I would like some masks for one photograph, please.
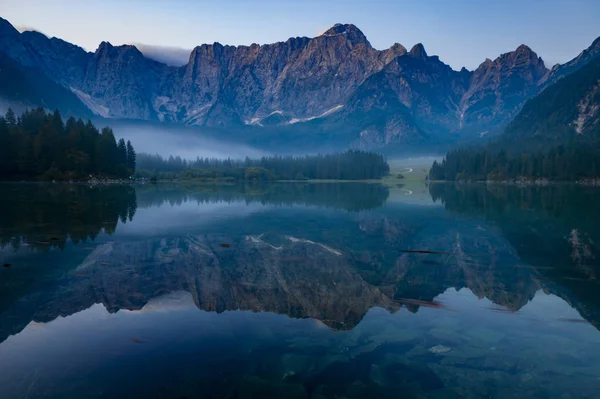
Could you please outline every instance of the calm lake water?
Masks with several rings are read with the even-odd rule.
[[[112,186],[0,184],[0,296],[0,398],[600,398],[600,189],[573,186],[531,187],[433,185],[423,191],[350,183],[229,187],[169,185],[129,187]]]

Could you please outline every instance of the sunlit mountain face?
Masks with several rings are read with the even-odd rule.
[[[375,49],[366,36],[354,23],[336,24],[314,37],[281,37],[274,43],[233,46],[226,43],[198,44],[175,66],[164,48],[161,57],[152,56],[156,51],[145,46],[115,45],[103,40],[92,53],[59,38],[49,38],[37,31],[19,31],[7,20],[0,17],[0,111],[7,105],[19,108],[40,106],[118,126],[119,135],[134,139],[134,144],[145,152],[177,150],[176,154],[187,155],[194,143],[196,152],[207,152],[207,146],[215,153],[238,153],[244,148],[254,152],[269,151],[289,153],[351,148],[371,149],[393,153],[439,154],[456,144],[480,143],[503,131],[516,116],[526,102],[560,79],[579,70],[600,54],[600,39],[580,48],[580,55],[561,65],[546,65],[534,50],[525,44],[509,48],[503,53],[492,54],[493,60],[482,57],[476,69],[452,68],[438,56],[429,54],[421,43],[408,48],[397,42],[385,49]],[[176,132],[176,142],[188,139],[188,147],[171,143]],[[152,131],[160,133],[162,140],[154,142]],[[238,150],[223,150],[234,143]],[[138,138],[141,128],[144,137]]]
[[[600,233],[595,222],[600,217],[593,188],[569,186],[535,187],[430,184],[425,197],[376,184],[326,183],[228,186],[168,185],[111,186],[2,184],[0,296],[0,392],[2,397],[79,397],[90,394],[99,397],[396,397],[399,391],[408,398],[471,397],[560,397],[573,392],[574,383],[581,398],[596,395],[600,337],[600,299],[597,280]]]

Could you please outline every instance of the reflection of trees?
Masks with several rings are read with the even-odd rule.
[[[94,187],[76,184],[72,185],[58,184],[9,184],[2,187],[3,195],[0,200],[1,211],[0,216],[0,245],[18,248],[25,245],[40,250],[46,250],[53,247],[64,248],[66,241],[70,240],[76,243],[81,241],[92,240],[102,231],[110,234],[114,232],[119,221],[123,223],[132,220],[137,208],[135,188],[121,185]]]
[[[248,204],[255,203],[264,205],[287,206],[297,205],[344,209],[350,211],[359,211],[377,208],[384,204],[389,194],[387,187],[379,184],[351,183],[312,183],[308,184],[235,185],[225,186],[171,184],[163,184],[156,186],[146,186],[138,188],[138,201],[140,207],[160,206],[165,203],[176,205],[188,202],[207,203],[244,201]]]
[[[404,307],[413,312],[418,311],[421,303],[427,306],[450,287],[468,287],[479,297],[486,297],[495,303],[516,310],[529,302],[539,287],[528,269],[505,267],[519,261],[508,243],[492,231],[473,239],[477,223],[448,224],[443,231],[425,230],[415,226],[425,213],[405,222],[402,216],[380,217],[368,214],[346,215],[341,220],[329,219],[318,225],[312,225],[306,218],[276,219],[275,224],[288,227],[278,233],[271,231],[263,215],[259,216],[264,226],[256,225],[253,235],[220,235],[227,230],[220,225],[218,234],[162,236],[138,241],[108,241],[86,256],[74,272],[66,273],[51,284],[44,285],[36,294],[18,302],[6,315],[12,322],[0,327],[0,339],[19,331],[32,320],[45,322],[81,311],[100,302],[112,313],[120,309],[139,310],[153,298],[170,292],[189,291],[197,307],[206,311],[246,310],[275,312],[297,318],[313,317],[336,329],[353,329],[371,307],[376,306],[394,310]],[[401,248],[425,248],[429,247],[453,251],[459,246],[464,252],[448,257],[400,252]],[[347,233],[335,242],[326,238]],[[287,236],[293,230],[296,237]]]
[[[103,249],[91,255],[77,273],[54,283],[66,289],[60,291],[43,286],[48,295],[42,302],[49,306],[36,320],[52,320],[59,306],[61,314],[70,314],[102,301],[109,309],[139,309],[150,299],[162,293],[183,290],[191,292],[200,308],[207,310],[244,309],[264,309],[297,317],[313,317],[324,319],[337,328],[352,328],[371,306],[404,307],[416,312],[421,302],[426,306],[447,289],[467,287],[476,295],[513,310],[518,310],[532,298],[540,287],[549,289],[583,309],[581,295],[592,296],[587,304],[594,304],[596,285],[585,280],[579,288],[575,280],[562,280],[566,276],[582,278],[588,256],[597,256],[584,220],[560,219],[541,209],[561,210],[537,188],[530,193],[497,187],[498,192],[447,186],[435,194],[451,211],[485,216],[502,228],[503,233],[477,218],[444,217],[443,211],[414,207],[408,212],[386,207],[379,211],[350,214],[342,212],[323,212],[310,208],[298,218],[298,212],[274,212],[267,217],[262,213],[248,215],[244,220],[223,220],[216,231],[209,231],[193,242],[188,234],[159,237],[135,243],[130,241],[107,243]],[[6,212],[1,226],[15,225],[14,230],[27,242],[63,237],[50,245],[64,246],[64,237],[80,240],[91,238],[100,230],[113,231],[119,220],[131,219],[137,204],[145,207],[187,202],[247,201],[268,204],[307,204],[357,210],[386,199],[387,190],[381,186],[349,183],[242,187],[161,185],[140,187],[135,191],[129,187],[41,186],[21,187],[5,205],[33,210],[28,220],[22,211]],[[339,314],[324,312],[352,298],[353,317],[336,308]],[[438,250],[445,254],[405,253],[407,249]],[[283,294],[296,285],[298,289],[292,299]],[[22,218],[14,222],[7,219],[10,212]],[[522,264],[521,259],[534,266],[554,266],[534,269]],[[574,209],[562,209],[564,215],[577,214]],[[578,267],[563,268],[563,260]],[[368,292],[379,294],[369,301]],[[303,240],[289,240],[288,234]],[[39,233],[34,224],[43,225]],[[568,294],[567,287],[579,296]],[[332,274],[336,265],[340,273]],[[56,232],[62,224],[61,236]]]
[[[387,187],[377,184],[344,183],[340,184],[298,184],[230,186],[176,185],[142,186],[137,189],[124,185],[96,186],[56,184],[7,184],[2,187],[3,195],[0,201],[3,210],[0,214],[0,243],[2,247],[11,246],[16,249],[25,245],[42,251],[54,247],[63,248],[67,240],[75,242],[93,240],[99,232],[113,233],[119,221],[125,223],[132,220],[138,205],[143,207],[160,206],[165,203],[176,205],[192,201],[199,204],[206,203],[242,201],[276,206],[293,205],[313,206],[344,209],[351,211],[358,211],[379,207],[385,203],[388,195]]]
[[[430,191],[434,201],[441,200],[447,210],[467,215],[482,215],[488,220],[500,226],[504,235],[524,261],[534,267],[541,276],[541,284],[552,292],[568,301],[585,317],[597,326],[600,326],[600,287],[598,282],[600,275],[600,227],[597,222],[600,218],[600,203],[597,199],[598,189],[591,187],[583,187],[572,185],[555,185],[547,187],[528,186],[524,187],[497,185],[488,186],[476,185],[431,184]]]
[[[483,212],[488,216],[494,214],[498,216],[505,215],[511,212],[522,210],[542,211],[553,217],[566,221],[581,224],[585,224],[589,227],[595,226],[595,222],[600,216],[600,202],[596,201],[598,190],[593,187],[570,185],[553,185],[545,187],[535,186],[520,186],[496,184],[492,185],[475,184],[431,183],[429,189],[434,201],[441,200],[447,210],[459,212],[465,214],[479,214]]]
[[[77,270],[43,286],[28,301],[20,301],[11,311],[15,316],[12,323],[0,329],[0,337],[19,331],[32,320],[49,321],[60,315],[72,314],[100,302],[111,311],[140,309],[152,298],[173,291],[189,291],[199,308],[209,311],[240,309],[260,310],[286,314],[292,317],[314,317],[337,329],[352,329],[372,306],[380,306],[392,309],[404,307],[415,313],[421,304],[431,306],[435,298],[450,288],[468,287],[476,295],[513,310],[521,309],[540,287],[531,268],[511,267],[522,263],[511,244],[494,228],[481,229],[481,219],[446,217],[441,209],[385,207],[378,211],[352,214],[344,212],[324,212],[310,207],[303,212],[252,213],[243,219],[223,220],[215,227],[196,235],[188,231],[136,241],[126,240],[109,241],[81,261]],[[284,185],[280,195],[261,187],[229,188],[206,186],[185,188],[166,185],[137,188],[138,204],[147,207],[168,203],[254,200],[274,205],[273,195],[283,204],[294,203],[282,201],[301,189],[334,190],[332,196],[345,194],[351,185],[326,184],[327,187]],[[295,197],[305,199],[304,203],[319,204],[314,198],[329,195],[319,192],[313,196],[310,191]],[[443,251],[445,255],[435,254],[405,253],[405,249],[427,249]],[[341,197],[325,204],[344,203]],[[379,185],[362,185],[351,188],[371,188]]]
[[[598,189],[591,187],[580,187],[572,185],[558,185],[546,187],[522,187],[498,185],[489,186],[477,185],[431,184],[430,191],[434,201],[441,200],[447,210],[467,215],[484,215],[487,219],[499,224],[509,239],[520,236],[521,241],[514,241],[515,248],[520,248],[526,255],[535,256],[537,262],[541,261],[556,264],[584,266],[585,258],[592,260],[600,253],[596,243],[600,243],[600,229],[597,223],[600,218],[600,203],[597,199]],[[582,256],[573,256],[579,252]]]

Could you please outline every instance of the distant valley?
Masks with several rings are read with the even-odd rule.
[[[272,44],[244,46],[200,45],[191,52],[188,63],[180,67],[171,66],[146,58],[134,45],[114,46],[104,41],[93,54],[62,40],[31,31],[20,33],[7,21],[0,18],[0,75],[2,104],[20,108],[39,106],[78,116],[95,118],[112,125],[191,127],[190,132],[267,150],[281,152],[296,150],[305,152],[346,148],[374,149],[395,152],[418,149],[440,152],[455,144],[482,141],[502,131],[518,113],[525,102],[559,79],[580,69],[600,53],[599,38],[572,61],[549,69],[533,50],[524,45],[493,60],[487,59],[475,70],[454,70],[435,56],[428,55],[423,45],[418,44],[408,51],[401,43],[381,51],[373,48],[365,35],[353,24],[337,24],[315,38],[299,37]]]

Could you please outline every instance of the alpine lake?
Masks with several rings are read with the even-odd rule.
[[[528,186],[422,183],[416,188],[350,182],[346,183],[282,183],[267,185],[207,185],[179,184],[90,186],[82,184],[0,184],[0,374],[0,398],[447,398],[600,398],[600,189],[575,185]]]

